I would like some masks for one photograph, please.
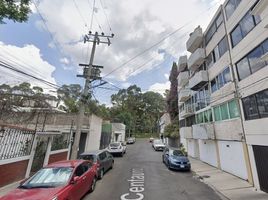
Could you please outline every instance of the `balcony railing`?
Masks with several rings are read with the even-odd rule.
[[[189,116],[194,115],[194,110],[192,105],[185,105],[184,111],[183,109],[180,113],[180,118],[185,118]]]
[[[185,55],[186,56],[182,56],[179,58],[178,67],[178,72],[180,72],[184,71],[187,67],[187,56]]]
[[[192,131],[192,127],[181,127],[180,130],[180,136],[183,138],[188,139],[192,139],[193,137]]]
[[[203,86],[208,82],[208,76],[207,71],[203,70],[200,71],[194,74],[194,76],[190,78],[189,83],[189,85],[190,89],[194,90],[198,90],[199,89]]]
[[[188,69],[194,72],[195,71],[199,68],[199,67],[205,60],[205,49],[203,48],[199,48],[193,53],[192,53],[188,60]]]
[[[193,138],[196,139],[215,139],[215,132],[213,123],[207,123],[205,124],[197,124],[192,126],[193,128]]]
[[[203,38],[203,34],[202,29],[199,25],[190,35],[190,37],[186,43],[187,50],[192,53],[202,44]]]
[[[190,98],[191,96],[191,90],[189,89],[182,89],[179,91],[178,98],[179,102],[184,102]]]
[[[185,72],[180,72],[178,76],[178,87],[183,87],[186,83],[187,85],[187,83],[189,80],[189,71],[183,71]]]

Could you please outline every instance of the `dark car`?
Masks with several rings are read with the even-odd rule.
[[[186,154],[184,153],[179,149],[172,148],[168,147],[167,146],[164,150],[162,157],[163,161],[169,169],[181,170],[190,171],[191,169],[191,165],[189,159],[188,159]]]
[[[91,161],[92,163],[97,165],[97,170],[99,180],[100,179],[102,179],[105,173],[106,172],[110,169],[112,169],[114,164],[114,160],[113,156],[107,151],[105,150],[97,150],[99,151],[85,152],[80,155],[80,159],[87,160]]]

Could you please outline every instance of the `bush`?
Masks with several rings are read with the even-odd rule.
[[[164,135],[167,137],[172,138],[176,139],[174,138],[178,138],[180,137],[179,132],[179,128],[178,124],[174,123],[170,123],[172,124],[167,125],[164,130]]]

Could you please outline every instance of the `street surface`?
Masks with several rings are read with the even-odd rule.
[[[83,200],[118,200],[123,199],[140,200],[144,199],[149,200],[220,200],[220,198],[213,190],[203,183],[193,177],[192,173],[188,172],[183,172],[169,171],[166,166],[162,162],[162,157],[161,159],[162,152],[156,152],[152,149],[151,144],[146,140],[137,140],[135,144],[127,146],[127,152],[123,158],[119,157],[115,157],[115,164],[113,169],[106,173],[103,179],[98,182],[94,192],[85,196]]]

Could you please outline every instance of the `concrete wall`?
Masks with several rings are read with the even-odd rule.
[[[219,121],[214,123],[215,134],[217,139],[220,140],[230,140],[241,141],[243,137],[243,132],[242,123],[240,118],[236,119],[234,119],[223,121]]]
[[[126,137],[125,139],[125,130],[126,126],[124,124],[120,123],[112,123],[112,139],[110,139],[114,142],[116,142],[116,135],[118,135],[117,142],[124,141],[125,141]]]
[[[198,140],[193,139],[189,139],[187,140],[188,142],[188,155],[195,158],[199,158],[199,147]]]
[[[216,167],[218,166],[217,159],[217,155],[216,144],[214,140],[198,140],[199,145],[200,159],[201,160],[211,165]]]
[[[248,179],[248,177],[246,165],[243,148],[242,142],[226,141],[218,141],[219,155],[222,170],[226,171],[239,177],[246,180]]]

